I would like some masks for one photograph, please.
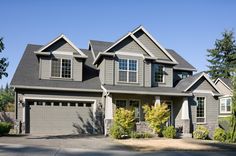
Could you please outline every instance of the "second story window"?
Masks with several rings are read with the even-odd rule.
[[[230,97],[226,98],[221,98],[220,101],[220,113],[231,113],[231,106],[232,102]]]
[[[51,62],[51,75],[52,77],[61,78],[71,78],[71,60],[69,59],[52,59]]]
[[[154,80],[155,82],[159,82],[164,83],[164,66],[162,65],[155,64],[154,67]]]
[[[137,60],[120,59],[119,59],[119,81],[124,82],[137,82]]]

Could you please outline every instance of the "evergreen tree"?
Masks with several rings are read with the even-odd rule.
[[[5,92],[7,92],[8,94],[9,90],[9,86],[7,82],[6,84],[5,88]]]
[[[207,61],[211,64],[207,67],[209,68],[208,72],[212,79],[217,79],[218,77],[229,78],[232,76],[233,71],[236,66],[236,47],[234,35],[233,31],[226,31],[222,33],[222,39],[217,39],[215,42],[215,48],[206,50],[208,51],[207,57],[208,57]]]
[[[231,134],[232,132],[231,137],[231,142],[236,142],[236,76],[234,76],[233,79],[233,94],[232,103],[232,107],[231,122],[231,128],[232,130]]]
[[[6,73],[6,68],[8,67],[9,63],[7,62],[7,58],[3,57],[1,58],[0,59],[0,79],[2,79],[2,75],[3,76],[7,77],[8,75],[7,71]],[[4,47],[3,38],[0,38],[0,54],[4,49]]]

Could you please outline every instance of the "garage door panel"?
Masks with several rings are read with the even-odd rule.
[[[78,104],[75,106],[62,106],[62,104],[59,106],[48,106],[44,103],[43,105],[39,105],[35,104],[30,106],[30,133],[45,133],[62,134],[83,133],[92,133],[93,129],[93,104],[86,105],[88,106],[87,108],[85,104],[82,106],[78,106]]]

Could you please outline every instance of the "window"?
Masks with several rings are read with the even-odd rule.
[[[177,75],[182,79],[189,77],[189,74],[186,72],[182,72]]]
[[[231,104],[232,102],[231,98],[223,98],[221,99],[220,100],[220,113],[231,113]]]
[[[51,75],[52,77],[63,78],[71,78],[71,60],[69,59],[52,59],[51,62]]]
[[[119,81],[126,82],[137,82],[137,60],[131,60],[123,59],[119,59]]]
[[[205,123],[205,97],[197,97],[197,114],[196,118],[197,122],[203,123],[204,121]]]
[[[159,82],[164,83],[164,66],[162,65],[155,64],[154,67],[154,80],[155,82]]]
[[[116,100],[116,108],[126,108],[126,100]]]

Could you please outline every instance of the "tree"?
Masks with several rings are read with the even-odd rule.
[[[227,31],[226,29],[226,31],[222,33],[222,39],[217,39],[215,42],[215,46],[213,49],[209,49],[207,50],[208,54],[207,55],[208,59],[206,60],[211,64],[209,65],[208,66],[209,70],[207,71],[211,77],[213,79],[217,79],[218,77],[229,78],[232,76],[233,71],[236,66],[236,47],[234,35],[233,31]]]
[[[232,108],[231,121],[230,119],[231,123],[231,136],[230,140],[231,139],[230,141],[232,142],[236,142],[236,76],[233,76],[233,93],[232,104]]]
[[[159,135],[161,134],[164,127],[170,116],[170,112],[167,105],[163,103],[164,104],[158,104],[157,106],[153,106],[151,107],[148,105],[144,105],[143,107],[145,115],[145,119],[148,123],[150,128],[156,133]]]
[[[0,79],[2,79],[2,75],[3,76],[7,77],[8,76],[8,72],[7,74],[6,70],[9,64],[7,61],[7,58],[2,57],[1,59],[0,57]],[[5,46],[4,48],[3,38],[0,38],[0,53],[4,50]]]
[[[7,107],[14,102],[14,93],[13,89],[8,87],[8,85],[5,86],[7,87],[3,89],[0,93],[0,111],[6,111]]]

